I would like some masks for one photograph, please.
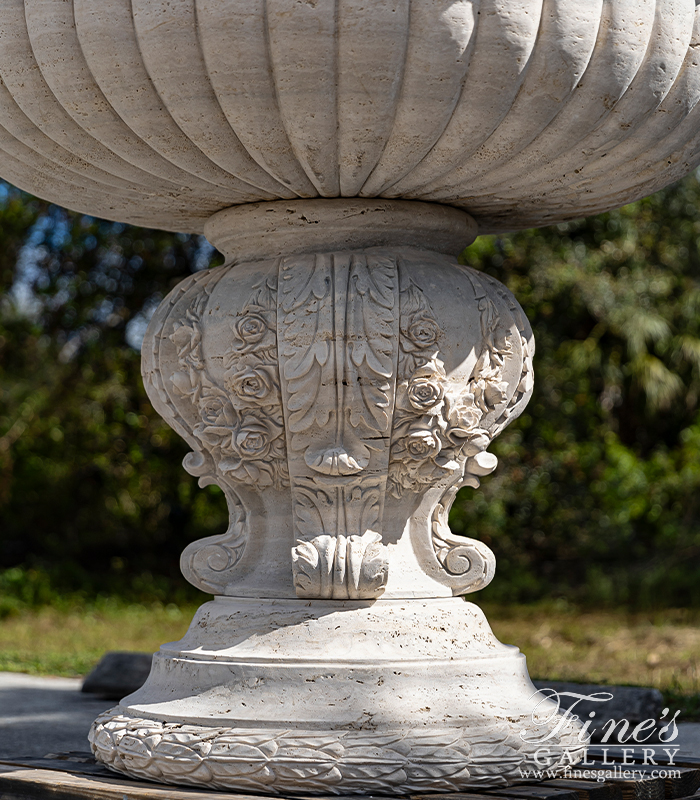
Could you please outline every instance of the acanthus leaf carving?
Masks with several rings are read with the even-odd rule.
[[[395,363],[394,328],[396,312],[396,265],[391,259],[375,257],[370,269],[365,256],[323,254],[310,258],[308,264],[297,258],[283,259],[280,278],[283,317],[281,321],[280,354],[283,360],[282,375],[286,383],[288,419],[292,450],[304,452],[307,466],[322,474],[354,474],[366,468],[378,437],[389,435]]]
[[[343,535],[331,536],[325,533],[309,541],[300,541],[292,551],[293,567],[298,597],[303,598],[315,598],[341,600],[372,599],[384,588],[388,574],[388,562],[381,543],[381,534],[367,530],[362,536],[354,535],[347,537]]]
[[[398,319],[398,270],[396,260],[378,255],[332,253],[283,259],[280,268],[280,313],[278,318],[280,366],[286,405],[295,528],[299,541],[293,551],[295,583],[299,597],[375,597],[382,592],[387,579],[387,556],[379,534],[374,529],[381,525],[384,479],[375,476],[386,470],[393,413],[396,374]],[[335,566],[326,570],[331,560]]]
[[[294,578],[298,596],[331,599],[367,599],[380,595],[388,578],[388,553],[377,530],[381,521],[380,517],[381,487],[376,479],[371,483],[357,479],[343,486],[330,484],[326,485],[312,479],[303,479],[298,481],[294,506],[295,527],[301,537],[292,551]]]

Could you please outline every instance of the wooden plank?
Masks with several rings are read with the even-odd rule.
[[[541,782],[531,784],[525,784],[506,787],[502,787],[485,790],[487,795],[493,795],[503,798],[523,798],[531,800],[580,800],[577,792],[571,789],[565,789],[543,785]]]
[[[645,776],[654,777],[660,777],[664,782],[666,800],[676,800],[693,795],[700,786],[700,769],[683,767],[668,764],[664,765],[639,764],[627,762],[617,762],[617,768],[628,769]],[[598,761],[595,766],[603,770],[612,768],[610,764],[605,764]],[[659,775],[658,772],[668,773]]]
[[[622,788],[614,784],[599,783],[594,781],[571,779],[555,779],[545,781],[543,785],[566,789],[570,789],[576,791],[580,800],[622,800]]]
[[[453,793],[412,794],[408,796],[408,800],[494,800],[493,797],[484,793],[473,792],[457,792]],[[312,797],[307,797],[306,800],[331,800],[330,798],[321,798],[316,796]],[[345,800],[359,800],[357,795],[346,797]],[[370,796],[364,795],[361,800],[366,800]],[[332,800],[339,800],[335,795]],[[388,800],[388,798],[383,798],[383,800]],[[396,795],[393,799],[396,800]]]
[[[18,766],[0,765],[0,800],[66,800],[139,800],[224,800],[229,797],[238,800],[270,800],[259,795],[241,794],[213,791],[204,791],[124,779],[42,769],[34,769]]]
[[[612,765],[594,764],[585,766],[584,773],[593,774],[597,773],[604,778],[606,784],[610,783],[619,785],[622,791],[623,800],[664,800],[665,794],[664,779],[641,776],[635,766],[631,765],[618,764]]]
[[[624,748],[625,754],[623,748],[591,747],[587,749],[587,758],[592,761],[606,762],[610,764],[633,760],[641,764],[645,763],[652,763],[651,758],[658,765],[670,765],[691,768],[700,768],[700,756],[692,756],[676,754],[671,758],[664,752],[664,748],[674,751],[673,743],[666,745],[637,746],[630,748]],[[652,751],[651,757],[649,751]]]
[[[89,761],[76,762],[64,759],[58,760],[43,758],[22,758],[13,760],[6,759],[0,760],[0,767],[5,766],[9,766],[65,772],[75,772],[79,774],[101,775],[105,777],[118,778],[118,774],[111,771],[101,764],[96,762],[93,758]]]
[[[700,769],[667,764],[655,767],[651,764],[637,764],[632,768],[644,775],[657,776],[663,780],[667,800],[676,800],[683,797],[691,797],[700,787]]]

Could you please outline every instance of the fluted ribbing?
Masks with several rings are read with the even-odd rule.
[[[469,211],[486,231],[540,225],[606,210],[655,190],[686,173],[700,161],[700,15],[694,0],[387,0],[314,0],[100,0],[0,0],[0,174],[24,189],[74,209],[127,222],[174,230],[199,231],[210,214],[234,204],[300,197],[402,197],[453,204]]]

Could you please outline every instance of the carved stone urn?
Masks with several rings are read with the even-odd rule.
[[[183,639],[162,646],[145,685],[95,722],[90,737],[95,756],[115,770],[163,782],[288,794],[446,792],[524,780],[533,768],[559,770],[582,757],[585,742],[579,725],[533,689],[521,653],[496,641],[481,611],[461,598],[492,580],[496,560],[485,544],[450,534],[446,519],[456,492],[497,468],[488,444],[523,410],[532,392],[534,340],[522,310],[505,287],[455,258],[478,234],[548,224],[623,205],[680,177],[700,162],[700,16],[691,0],[209,0],[0,0],[0,172],[21,187],[79,211],[170,230],[202,232],[226,255],[226,265],[188,277],[161,303],[142,346],[144,383],[157,411],[192,447],[184,468],[225,493],[231,513],[228,531],[188,546],[181,565],[187,580],[216,597],[200,609]]]

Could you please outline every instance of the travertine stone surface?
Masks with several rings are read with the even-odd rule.
[[[239,596],[331,598],[428,597],[467,593],[484,587],[493,577],[494,557],[485,544],[450,535],[445,516],[460,485],[479,486],[479,477],[493,472],[498,461],[486,449],[493,438],[522,411],[531,394],[533,341],[530,327],[515,299],[502,285],[436,250],[459,251],[474,225],[464,212],[438,206],[403,202],[347,201],[303,201],[231,209],[208,223],[213,241],[226,251],[238,241],[253,260],[197,274],[180,284],[163,302],[149,326],[143,348],[145,386],[157,410],[194,448],[184,466],[204,484],[216,483],[226,493],[232,518],[228,533],[188,546],[181,561],[186,578],[206,592]],[[316,251],[280,257],[279,248],[286,238],[294,248]],[[435,244],[433,250],[398,245],[402,240]],[[351,249],[335,249],[341,238],[356,245]],[[381,247],[388,235],[397,245]],[[414,230],[404,234],[409,219]]]
[[[112,219],[171,230],[200,232],[209,215],[235,204],[315,197],[407,198],[449,204],[468,210],[484,232],[542,225],[606,210],[650,193],[690,171],[700,160],[700,60],[700,10],[692,0],[324,0],[0,0],[0,175],[20,187],[74,209]]]
[[[247,600],[219,597],[201,608],[183,640],[162,646],[147,684],[97,720],[90,736],[96,756],[115,770],[154,780],[237,790],[252,789],[284,793],[361,794],[430,791],[455,791],[520,782],[527,770],[548,767],[555,771],[583,756],[577,725],[561,718],[551,700],[543,701],[528,678],[523,655],[495,639],[480,609],[457,598],[403,601],[397,600],[357,601]]]

